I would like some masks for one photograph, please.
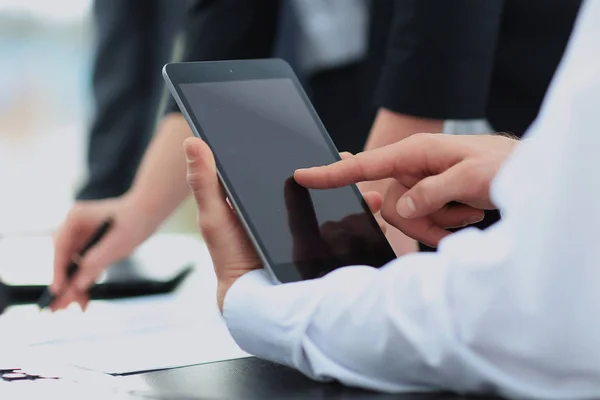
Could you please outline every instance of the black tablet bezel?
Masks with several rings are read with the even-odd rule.
[[[201,62],[170,63],[164,66],[163,74],[175,98],[195,135],[199,137],[211,147],[211,143],[202,130],[201,125],[196,118],[181,89],[181,84],[192,83],[217,82],[286,78],[292,81],[329,147],[335,160],[340,160],[339,152],[332,141],[317,113],[292,69],[285,61],[278,59],[259,59],[257,60],[244,60]],[[281,283],[304,280],[298,271],[310,265],[309,269],[327,272],[333,269],[332,265],[335,260],[331,258],[296,262],[274,264],[267,253],[266,248],[232,185],[220,164],[218,155],[215,154],[215,160],[221,181],[234,207],[240,216],[263,261],[277,280]],[[396,257],[388,242],[389,254],[380,254],[380,262],[372,267],[379,267]],[[355,193],[361,202],[363,208],[370,215],[370,210],[356,185],[352,185]],[[377,221],[371,216],[371,223],[380,231]],[[381,232],[382,240],[387,243],[385,235]],[[287,275],[279,274],[278,271],[288,271]]]

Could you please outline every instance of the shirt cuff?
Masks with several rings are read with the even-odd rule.
[[[300,350],[299,345],[306,329],[307,314],[312,313],[317,306],[322,296],[323,290],[318,290],[322,285],[322,279],[274,285],[267,271],[260,269],[245,274],[234,283],[228,291],[224,301],[223,316],[230,332],[235,341],[241,349],[250,354],[281,364],[298,367],[302,358],[301,354],[294,354]],[[309,290],[312,296],[305,296]]]

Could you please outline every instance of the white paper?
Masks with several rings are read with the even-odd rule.
[[[195,324],[172,326],[138,331],[98,338],[83,339],[35,346],[37,353],[44,358],[61,359],[71,365],[112,374],[120,374],[193,365],[239,358],[248,357],[235,343],[221,320],[214,317]]]
[[[203,243],[197,238],[170,237],[154,238],[142,247],[142,258],[161,265],[178,257],[181,262],[194,261],[195,270],[175,293],[171,294],[114,301],[99,301],[91,303],[85,314],[75,305],[68,309],[54,314],[47,312],[39,313],[35,305],[10,308],[0,319],[0,338],[2,343],[31,352],[36,358],[112,374],[121,374],[192,365],[248,357],[233,341],[216,306],[216,280],[209,255]]]

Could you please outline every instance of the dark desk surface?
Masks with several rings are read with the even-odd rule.
[[[148,395],[152,398],[163,399],[299,399],[393,399],[416,400],[471,399],[471,397],[448,394],[407,394],[399,395],[381,394],[345,387],[339,384],[314,382],[295,370],[255,358],[241,359],[134,375],[121,378],[126,385],[128,380],[137,387],[141,383],[148,388],[138,393],[142,396]],[[486,397],[476,397],[482,399]]]

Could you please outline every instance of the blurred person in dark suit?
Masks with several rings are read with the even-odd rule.
[[[89,175],[86,182],[77,195],[77,199],[99,199],[120,196],[129,189],[139,163],[149,141],[156,122],[157,113],[164,86],[160,68],[171,59],[176,36],[180,29],[185,12],[186,1],[152,0],[139,1],[133,0],[96,0],[93,6],[94,26],[96,38],[96,45],[93,66],[93,88],[94,114],[90,129],[87,156]]]
[[[184,35],[184,61],[209,61],[223,59],[263,58],[279,56],[289,61],[303,78],[305,86],[338,147],[355,153],[363,148],[375,111],[374,107],[368,107],[365,94],[367,86],[363,69],[366,49],[366,6],[363,0],[336,0],[325,5],[319,0],[284,2],[277,0],[242,1],[238,0],[169,2],[165,0],[151,0],[141,5],[133,0],[97,0],[93,6],[98,40],[94,64],[93,83],[96,112],[91,126],[88,153],[89,178],[76,197],[80,200],[99,199],[120,196],[128,190],[155,126],[159,104],[164,90],[161,67],[172,59],[175,38],[180,30]],[[172,100],[167,107],[167,113],[180,111]],[[312,23],[316,14],[320,14],[318,27]]]
[[[283,58],[291,64],[299,76],[317,111],[337,147],[344,151],[357,152],[362,150],[375,113],[371,95],[373,84],[365,70],[368,35],[368,8],[366,0],[333,0],[326,2],[319,0],[295,0],[288,2],[277,0],[237,0],[192,1],[184,26],[186,41],[183,61],[212,61],[217,60],[267,58],[275,56]],[[179,113],[179,108],[171,98],[166,113]]]

